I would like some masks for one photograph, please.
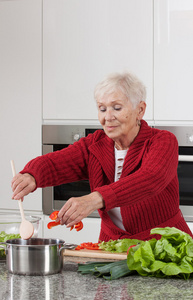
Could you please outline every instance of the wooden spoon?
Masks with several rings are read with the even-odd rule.
[[[22,221],[20,225],[20,234],[21,238],[26,240],[31,238],[34,232],[34,228],[32,223],[25,219],[24,210],[23,211],[22,199],[18,200],[20,210]],[[16,174],[16,172],[14,162],[15,161],[11,160],[11,165],[13,176],[17,175]]]

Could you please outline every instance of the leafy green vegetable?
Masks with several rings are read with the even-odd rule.
[[[134,239],[112,240],[108,242],[103,242],[99,244],[100,249],[113,252],[126,252],[130,246],[136,244],[136,245],[130,249],[126,260],[115,262],[98,262],[86,264],[79,264],[78,271],[84,274],[93,274],[97,276],[103,276],[103,278],[110,280],[117,279],[121,277],[130,275],[137,271],[140,275],[144,276],[167,277],[173,276],[176,277],[186,279],[193,277],[193,240],[190,235],[173,227],[167,227],[165,228],[155,228],[151,230],[151,234],[157,234],[161,235],[161,239],[156,241],[155,237],[148,241],[143,241]]]
[[[1,231],[0,234],[0,242],[5,242],[10,239],[14,239],[22,237],[19,235],[21,234],[6,234],[5,231]],[[6,254],[5,256],[5,250],[2,248],[0,248],[0,259],[5,258]]]
[[[164,228],[155,228],[151,230],[151,234],[161,234],[161,240],[152,239],[148,241],[143,241],[135,247],[131,248],[127,257],[127,265],[130,270],[136,270],[140,275],[145,276],[154,276],[159,277],[176,276],[187,279],[193,275],[193,240],[190,235],[173,227],[168,227]]]
[[[127,264],[127,260],[120,260],[122,261],[110,262],[96,262],[84,264],[78,264],[78,272],[80,272],[82,274],[92,274],[98,277],[102,277],[108,280],[112,280],[120,278],[125,276],[132,275],[130,274],[134,272],[129,270]]]
[[[102,241],[104,242],[99,243],[99,248],[102,250],[108,251],[114,253],[116,252],[117,253],[127,252],[128,248],[133,245],[139,244],[143,241],[135,239],[128,239],[124,238],[126,239],[111,240],[107,242]]]

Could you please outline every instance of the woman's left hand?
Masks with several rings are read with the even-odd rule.
[[[76,224],[96,210],[104,207],[104,202],[102,197],[100,193],[96,192],[94,192],[87,195],[80,197],[73,197],[68,200],[61,209],[58,214],[58,219],[57,217],[56,221],[60,221],[61,225],[65,224],[67,228],[68,228]]]

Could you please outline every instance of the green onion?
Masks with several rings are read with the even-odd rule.
[[[127,264],[127,260],[120,260],[122,261],[110,262],[95,262],[83,264],[78,264],[78,272],[79,272],[84,275],[85,274],[92,274],[98,277],[102,277],[108,280],[114,280],[122,277],[127,276],[134,273],[134,271],[129,270]]]

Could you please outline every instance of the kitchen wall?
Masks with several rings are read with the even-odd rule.
[[[0,1],[0,138],[1,142],[0,169],[1,174],[0,189],[0,209],[18,209],[18,203],[11,200],[11,184],[12,174],[10,162],[11,158],[15,162],[16,172],[19,172],[30,159],[41,154],[41,135],[42,113],[42,1],[38,0],[29,0],[25,1]],[[40,190],[35,193],[27,196],[24,202],[24,208],[28,210],[37,211],[42,211],[41,194]]]
[[[12,158],[15,162],[17,172],[32,158],[41,155],[41,124],[70,124],[75,123],[98,124],[97,114],[93,97],[93,90],[96,83],[105,75],[113,71],[131,70],[143,80],[147,87],[147,111],[145,118],[149,124],[164,124],[193,125],[192,108],[193,91],[192,87],[193,69],[192,55],[193,51],[193,2],[189,0],[102,0],[94,1],[86,0],[82,1],[76,0],[20,0],[4,1],[0,0],[0,7],[0,114],[0,126],[1,148],[0,166],[1,174],[0,210],[18,210],[17,202],[11,200],[11,192],[10,183],[12,176],[10,164]],[[24,209],[31,213],[42,214],[41,190],[27,196],[24,202]],[[42,216],[44,221],[43,232],[47,235],[45,226],[48,217]],[[100,225],[96,226],[94,219],[93,226],[97,227],[96,236]]]

